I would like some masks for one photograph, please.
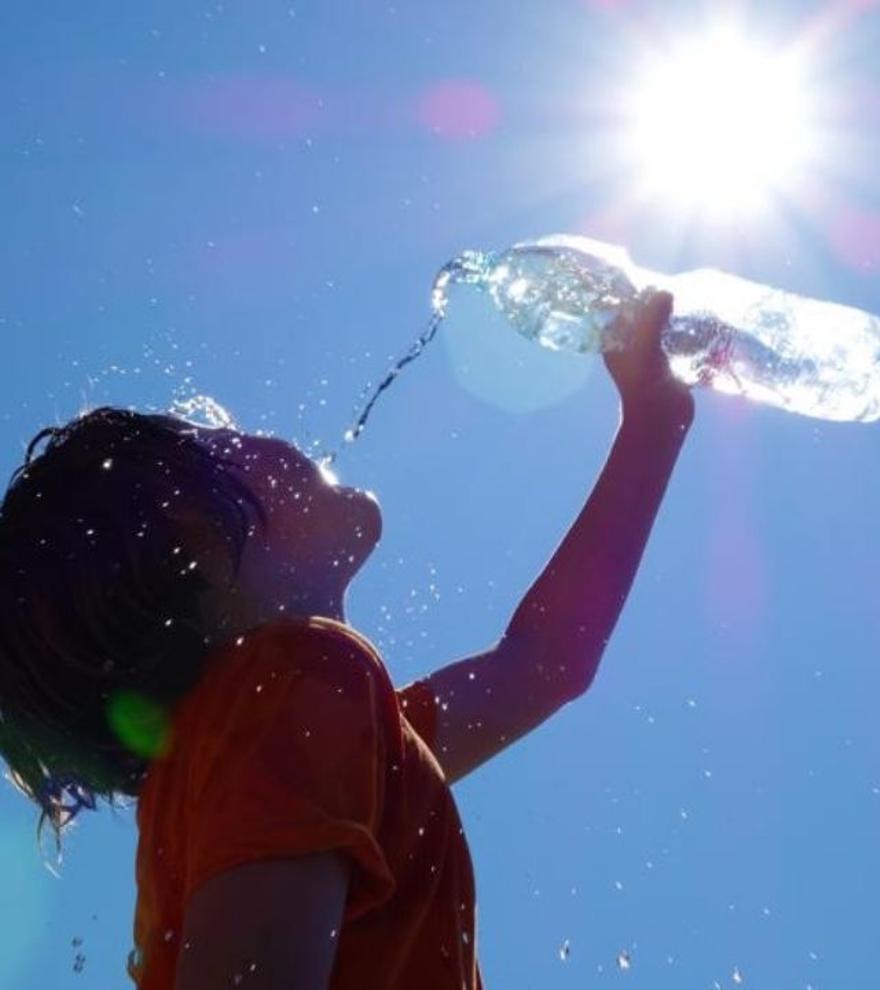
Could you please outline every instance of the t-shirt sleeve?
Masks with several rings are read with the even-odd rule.
[[[193,760],[189,794],[185,898],[208,877],[245,862],[338,850],[352,861],[344,922],[354,920],[386,900],[394,890],[394,879],[376,835],[382,812],[386,743],[382,716],[381,679],[359,639],[338,631],[310,630],[285,644],[283,635],[263,645],[224,700],[222,715],[215,708],[212,726],[206,726]]]
[[[429,748],[433,749],[436,743],[437,721],[436,701],[434,693],[427,678],[415,681],[396,691],[401,712]]]

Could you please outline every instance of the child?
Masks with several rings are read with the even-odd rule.
[[[397,691],[373,646],[344,623],[344,590],[381,537],[381,515],[372,495],[331,483],[298,449],[282,441],[196,427],[178,419],[104,408],[38,435],[4,499],[0,521],[0,750],[18,787],[41,808],[57,837],[82,808],[124,794],[138,798],[137,907],[129,975],[142,990],[403,988],[473,990],[482,986],[476,954],[476,902],[471,860],[449,786],[587,690],[623,606],[671,472],[693,416],[693,398],[670,374],[659,341],[672,299],[659,292],[646,298],[628,348],[605,357],[622,399],[622,423],[607,464],[580,515],[494,646]]]

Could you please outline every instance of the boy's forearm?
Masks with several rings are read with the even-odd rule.
[[[690,389],[672,375],[661,339],[672,312],[672,296],[655,292],[643,299],[629,328],[626,346],[603,352],[603,359],[620,396],[625,413],[610,454],[590,497],[559,547],[518,606],[502,638],[488,649],[442,668],[429,678],[439,709],[437,737],[441,763],[448,778],[455,781],[537,726],[588,688],[624,604],[670,476],[695,411]]]
[[[527,644],[537,657],[557,669],[564,667],[574,694],[588,688],[627,597],[674,466],[692,421],[693,409],[661,406],[650,410],[625,411],[607,461],[588,500],[552,558],[516,608],[503,639]]]

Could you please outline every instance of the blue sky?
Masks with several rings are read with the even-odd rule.
[[[880,9],[866,0],[745,6],[750,29],[779,44],[799,35],[817,36],[814,81],[825,90],[835,125],[828,147],[835,161],[768,217],[708,224],[698,215],[682,219],[671,202],[630,203],[629,177],[610,152],[615,95],[647,51],[703,23],[702,7],[684,2],[469,2],[170,3],[6,4],[0,12],[2,263],[0,331],[5,353],[0,456],[8,474],[36,429],[103,402],[165,409],[174,398],[204,391],[228,406],[246,430],[268,429],[315,450],[336,446],[367,383],[376,381],[425,325],[433,273],[461,248],[498,248],[557,230],[619,240],[644,264],[669,272],[713,264],[766,283],[880,312],[880,186],[876,183]],[[880,684],[876,505],[880,482],[877,425],[824,423],[702,392],[696,420],[623,617],[591,692],[455,788],[477,872],[480,956],[487,988],[732,986],[736,966],[750,987],[871,988],[880,967],[875,889],[880,876],[880,758],[875,711]],[[338,462],[343,481],[377,491],[386,517],[383,541],[350,592],[349,619],[379,646],[399,685],[493,641],[583,502],[607,451],[618,413],[599,361],[550,354],[515,338],[479,301],[461,299],[437,340],[376,407],[367,433]],[[69,838],[60,880],[44,869],[34,841],[35,813],[7,784],[0,792],[1,986],[122,987],[134,904],[132,815],[86,815]]]

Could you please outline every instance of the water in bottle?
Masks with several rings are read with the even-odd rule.
[[[675,309],[660,338],[673,374],[689,386],[706,386],[818,419],[869,422],[880,418],[880,318],[854,308],[799,296],[709,268],[669,276],[638,267],[623,248],[576,235],[552,235],[498,252],[465,251],[442,268],[433,283],[431,321],[408,352],[390,369],[344,437],[350,443],[360,435],[379,396],[435,336],[448,311],[451,287],[464,284],[486,292],[518,333],[549,348],[583,354],[623,347],[644,293],[653,287],[672,292]]]
[[[623,346],[643,291],[653,286],[673,293],[675,310],[661,338],[672,372],[688,385],[704,385],[809,416],[830,420],[869,421],[880,418],[880,318],[851,307],[805,298],[708,268],[667,276],[635,266],[624,249],[581,237],[554,235],[495,253],[465,252],[442,269],[433,286],[434,315],[446,316],[450,285],[461,283],[484,290],[517,331],[549,348],[585,353]]]

